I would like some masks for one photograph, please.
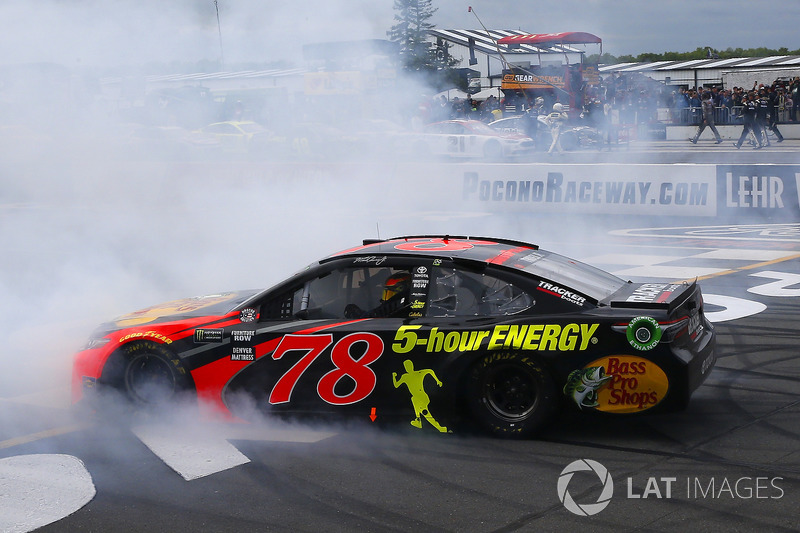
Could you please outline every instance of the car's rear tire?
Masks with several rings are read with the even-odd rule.
[[[550,375],[540,362],[530,356],[516,353],[495,353],[484,355],[470,370],[467,380],[467,391],[470,411],[473,420],[481,429],[497,436],[509,438],[528,438],[536,434],[549,420],[558,406],[557,390]]]
[[[127,398],[137,406],[148,407],[174,402],[182,394],[192,389],[193,385],[189,372],[184,366],[180,359],[163,345],[158,343],[147,341],[128,343],[121,348],[124,362],[121,379],[121,384]]]

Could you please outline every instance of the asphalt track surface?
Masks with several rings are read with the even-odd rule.
[[[654,531],[796,531],[800,525],[800,360],[797,349],[800,308],[800,224],[715,228],[709,222],[662,232],[657,228],[611,227],[601,250],[586,242],[570,243],[589,261],[616,272],[636,268],[645,281],[652,266],[687,266],[707,269],[700,280],[710,313],[717,312],[717,364],[705,384],[696,391],[686,412],[628,418],[588,417],[567,409],[537,440],[507,441],[476,435],[442,435],[400,424],[384,425],[367,420],[332,424],[271,422],[247,428],[206,425],[183,426],[174,420],[163,422],[102,423],[53,406],[44,390],[0,399],[0,523],[10,531],[112,531],[552,531],[577,530]],[[568,511],[559,494],[559,478],[573,502],[591,513],[593,504],[607,501],[607,506],[590,517]],[[675,151],[677,160],[696,147],[665,143],[654,150]],[[789,140],[772,158],[796,158],[797,143]],[[568,479],[567,466],[583,459],[598,470],[579,470]],[[177,449],[200,458],[193,464],[179,464]],[[608,258],[614,254],[644,257],[621,265]],[[164,435],[182,432],[190,439],[171,442]],[[73,498],[72,508],[59,506]]]

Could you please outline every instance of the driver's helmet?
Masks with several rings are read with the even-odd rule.
[[[403,293],[409,290],[410,286],[411,275],[407,272],[399,272],[391,275],[387,278],[384,284],[384,288],[381,300],[384,302],[389,300],[395,296]]]
[[[535,104],[538,106],[540,106],[544,104],[544,99],[541,97],[537,97],[535,100]]]
[[[563,110],[563,104],[556,102],[553,106],[553,111],[559,113],[561,113]]]

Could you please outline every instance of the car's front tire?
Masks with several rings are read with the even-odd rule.
[[[148,341],[128,343],[121,348],[124,363],[123,367],[121,384],[128,399],[138,406],[149,407],[170,403],[177,399],[179,395],[192,388],[192,381],[188,371],[177,356],[161,344]]]
[[[540,362],[530,356],[516,353],[494,353],[484,355],[470,370],[467,381],[467,391],[470,411],[473,420],[481,429],[497,436],[509,438],[527,438],[536,434],[549,420],[558,406],[557,390],[550,375]]]

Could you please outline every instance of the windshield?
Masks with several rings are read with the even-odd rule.
[[[599,301],[605,299],[625,285],[626,281],[605,271],[558,254],[537,249],[521,259],[526,265],[523,270],[530,273],[558,284],[562,284]]]

